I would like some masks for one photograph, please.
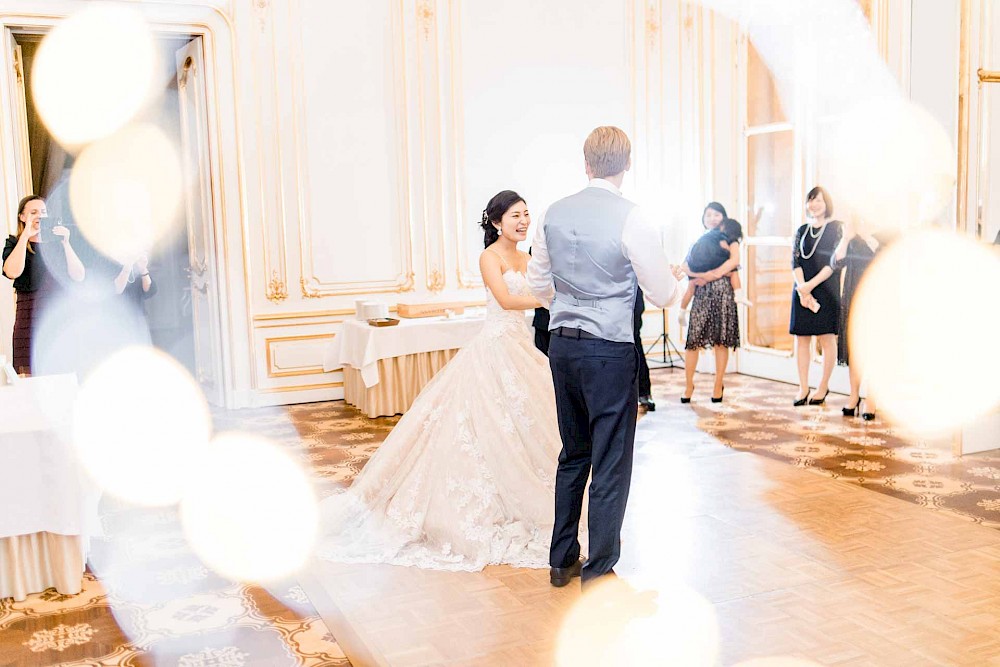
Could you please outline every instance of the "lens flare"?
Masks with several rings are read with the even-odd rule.
[[[151,31],[139,12],[129,7],[99,3],[88,3],[87,7],[62,22],[47,35],[40,45],[32,71],[32,91],[40,116],[57,141],[66,146],[77,146],[112,134],[134,118],[150,97],[155,76],[157,54]]]
[[[1000,258],[983,245],[951,233],[928,230],[907,235],[880,253],[864,277],[853,302],[849,332],[852,364],[857,361],[882,412],[905,429],[927,436],[941,435],[992,410],[1000,401],[1000,389],[995,380],[1000,374],[1000,357],[990,350],[989,337],[1000,328],[1000,315],[992,289],[1000,283]],[[941,348],[947,332],[955,342]]]
[[[637,591],[621,579],[611,578],[595,585],[583,595],[564,620],[557,639],[556,664],[560,667],[579,667],[612,665],[671,665],[710,666],[717,664],[719,639],[717,623],[712,605],[691,589],[680,585],[661,588],[657,591]]]
[[[130,347],[113,354],[97,367],[83,383],[74,410],[74,443],[84,467],[105,491],[133,503],[148,506],[165,506],[178,501],[195,457],[208,444],[211,428],[209,412],[200,388],[181,365],[163,353],[151,348]]]
[[[276,446],[257,436],[232,433],[217,437],[200,460],[181,503],[181,518],[185,533],[195,552],[211,568],[223,576],[242,581],[267,582],[287,576],[303,565],[311,553],[318,529],[318,504],[309,479],[300,466]]]
[[[138,254],[149,251],[157,242],[169,234],[173,225],[181,220],[178,213],[182,192],[182,170],[177,152],[163,131],[151,124],[137,123],[87,147],[76,161],[70,181],[70,201],[73,213],[82,232],[97,249],[122,263],[131,263]]]
[[[65,291],[46,303],[46,307],[35,314],[32,336],[32,370],[39,375],[74,373],[81,379],[86,379],[94,369],[115,352],[133,346],[148,346],[150,342],[149,329],[142,308],[121,298],[109,298],[109,287],[85,282],[81,285],[69,282]],[[38,243],[36,256],[42,257],[42,261],[50,261],[54,248]],[[66,322],[73,322],[71,327],[66,326]],[[62,249],[55,249],[57,255]]]
[[[925,110],[912,102],[898,98],[878,98],[865,101],[835,120],[820,133],[819,172],[836,202],[845,204],[863,220],[863,225],[871,231],[912,229],[933,222],[951,201],[956,180],[956,159],[954,149],[943,127]]]

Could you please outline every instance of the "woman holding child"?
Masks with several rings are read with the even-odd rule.
[[[719,403],[723,401],[724,375],[731,349],[739,348],[739,326],[735,290],[740,287],[737,271],[739,264],[742,229],[738,222],[729,219],[723,206],[715,201],[706,205],[701,222],[707,231],[692,248],[682,268],[691,280],[682,303],[682,309],[692,302],[685,347],[685,364],[686,386],[680,402],[689,404],[694,390],[694,377],[700,349],[712,347],[715,355],[716,369],[712,402]],[[686,313],[683,309],[680,322],[684,324]]]

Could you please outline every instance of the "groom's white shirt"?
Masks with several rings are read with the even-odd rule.
[[[622,249],[625,256],[631,263],[639,284],[647,300],[658,307],[663,308],[673,305],[679,301],[684,292],[669,268],[669,263],[657,231],[644,215],[640,207],[635,205],[629,213],[622,230]],[[544,233],[545,216],[543,215],[535,231],[531,247],[532,256],[528,266],[528,281],[533,294],[548,307],[555,294],[551,264]],[[606,179],[597,178],[590,180],[588,187],[600,188],[621,196],[621,191]]]

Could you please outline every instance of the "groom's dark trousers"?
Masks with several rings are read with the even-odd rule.
[[[555,494],[555,521],[550,551],[550,566],[569,567],[580,557],[578,530],[586,484],[592,469],[588,511],[589,556],[582,570],[582,580],[586,582],[610,572],[620,557],[620,535],[630,486],[638,400],[636,384],[639,352],[633,342],[615,342],[589,337],[574,337],[580,330],[560,328],[552,331],[549,350],[560,433],[563,445],[558,464]]]

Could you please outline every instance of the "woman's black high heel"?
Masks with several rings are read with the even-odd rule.
[[[864,421],[874,421],[876,416],[875,412],[863,412],[862,415],[861,415]]]
[[[861,401],[860,397],[854,406],[849,408],[845,407],[842,408],[842,412],[844,417],[855,417],[858,413]]]
[[[689,404],[691,401],[691,397],[686,397],[682,396],[679,401],[683,404]]]
[[[795,400],[793,403],[793,407],[800,407],[806,405],[809,399],[809,394],[808,390],[806,394],[803,398]]]
[[[718,398],[714,397],[715,396],[711,397],[711,402],[714,403],[722,403],[723,401],[724,391],[724,387],[723,386],[722,391],[722,392]]]
[[[809,400],[808,403],[810,405],[823,405],[828,395],[829,391],[827,391],[822,398],[814,398]]]

